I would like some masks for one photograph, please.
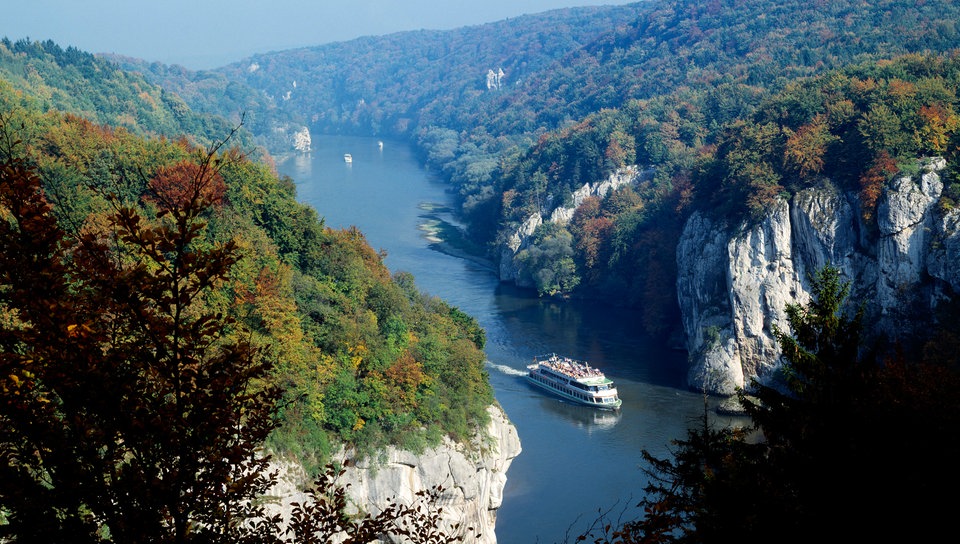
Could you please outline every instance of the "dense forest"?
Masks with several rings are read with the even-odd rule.
[[[173,138],[184,137],[192,139],[200,145],[207,145],[229,134],[235,123],[213,114],[198,114],[178,95],[149,83],[142,75],[121,69],[118,65],[100,60],[91,54],[72,47],[63,48],[52,41],[36,42],[24,39],[13,42],[4,37],[0,43],[0,78],[13,88],[23,90],[36,99],[36,106],[43,111],[54,110],[71,113],[97,123],[120,127],[139,135],[161,135]],[[235,144],[249,148],[252,144],[251,134],[245,130],[235,135]]]
[[[314,210],[297,202],[293,181],[279,178],[268,161],[250,159],[243,147],[242,126],[233,131],[222,119],[220,139],[235,137],[215,155],[217,181],[223,186],[218,204],[206,213],[203,239],[210,243],[235,243],[242,258],[231,269],[227,280],[204,299],[202,304],[238,321],[234,335],[246,335],[264,355],[277,361],[270,379],[284,391],[277,416],[283,423],[268,441],[277,450],[316,470],[334,448],[346,443],[364,453],[390,442],[416,451],[446,435],[465,441],[487,417],[485,409],[494,400],[483,367],[484,334],[473,318],[418,289],[414,278],[404,274],[393,277],[359,231],[327,229]],[[139,209],[146,218],[158,217],[156,196],[197,172],[204,134],[171,138],[180,128],[146,129],[156,110],[148,108],[130,124],[124,110],[102,109],[92,120],[82,104],[117,95],[110,89],[125,77],[114,65],[85,53],[66,53],[49,44],[35,44],[11,55],[24,65],[48,65],[30,85],[0,81],[0,118],[5,141],[19,142],[6,152],[33,165],[61,227],[76,236],[104,225],[118,202]],[[100,90],[50,110],[50,99],[70,84],[74,56],[90,66],[82,84]],[[161,91],[141,81],[144,96]]]
[[[216,257],[229,248],[217,269],[195,268],[196,297],[139,302],[144,316],[181,303],[196,339],[245,358],[253,390],[273,400],[265,444],[316,472],[341,443],[366,454],[389,442],[417,451],[447,435],[463,441],[484,421],[493,396],[483,365],[484,332],[472,317],[417,288],[414,277],[389,272],[358,230],[329,230],[315,211],[297,202],[293,181],[277,176],[270,154],[289,152],[288,137],[302,125],[315,132],[388,135],[408,139],[457,192],[469,239],[495,259],[500,244],[527,218],[570,203],[574,190],[635,164],[652,174],[603,198],[587,197],[567,224],[545,222],[517,258],[529,283],[543,296],[599,298],[643,309],[642,332],[666,336],[677,326],[676,243],[686,218],[696,209],[733,223],[755,221],[773,201],[812,186],[830,185],[858,194],[862,218],[870,226],[881,189],[896,173],[914,173],[922,157],[947,158],[941,211],[955,209],[960,195],[956,155],[960,151],[958,5],[943,0],[858,2],[656,0],[624,6],[560,10],[446,32],[420,31],[261,55],[218,70],[200,72],[117,57],[106,59],[49,42],[0,40],[0,149],[6,180],[39,182],[43,196],[35,211],[59,237],[50,252],[60,258],[60,299],[50,308],[72,318],[48,329],[79,355],[153,349],[128,342],[131,324],[94,308],[110,282],[91,274],[78,241],[97,241],[117,268],[158,282],[171,255]],[[758,388],[758,397],[740,399],[767,441],[758,445],[737,431],[692,430],[673,459],[646,458],[662,484],[648,488],[647,519],[596,538],[619,542],[706,541],[735,529],[756,541],[789,526],[805,537],[853,501],[895,517],[883,500],[916,499],[907,514],[936,527],[938,480],[956,483],[949,455],[956,453],[956,336],[952,328],[930,330],[921,352],[879,356],[861,342],[859,317],[839,315],[846,288],[828,269],[819,277],[813,307],[790,307],[792,331],[778,331],[778,339],[789,348],[783,389]],[[3,423],[35,412],[51,431],[63,422],[46,410],[59,375],[49,347],[35,351],[23,319],[45,311],[13,287],[22,277],[9,272],[1,290]],[[11,459],[34,447],[36,435],[5,433],[0,452]],[[16,249],[17,193],[4,193],[5,239]],[[876,484],[877,474],[900,462],[910,465],[888,490]],[[190,248],[166,245],[178,210],[191,213],[178,234]],[[194,198],[180,190],[188,180],[204,182]],[[215,334],[206,326],[212,315],[228,324]],[[835,481],[848,482],[844,494],[830,495]],[[87,380],[105,374],[94,364]],[[194,211],[190,197],[206,203]]]
[[[496,261],[501,243],[529,216],[569,203],[572,193],[585,184],[600,181],[622,166],[638,164],[655,175],[602,203],[589,202],[570,225],[545,224],[526,253],[518,257],[526,282],[545,295],[600,298],[644,309],[644,332],[663,335],[676,327],[673,258],[675,243],[686,215],[699,206],[742,212],[761,209],[766,200],[800,185],[835,177],[845,188],[860,184],[857,163],[884,173],[914,153],[947,152],[953,98],[928,87],[938,77],[949,78],[957,34],[958,7],[952,2],[779,2],[646,1],[626,6],[555,11],[452,31],[404,33],[255,56],[217,71],[192,74],[155,65],[124,64],[185,96],[194,108],[235,115],[245,107],[271,118],[271,127],[307,125],[314,132],[382,134],[410,139],[422,152],[425,161],[456,188],[470,239]],[[816,96],[802,96],[805,79],[833,71],[835,88],[816,92],[845,92],[853,111],[827,113]],[[760,165],[731,164],[730,141],[741,136],[761,139],[763,146],[791,157],[737,158]],[[893,131],[905,130],[904,142],[880,142],[884,134],[858,135],[856,127],[871,127],[874,118]],[[791,100],[804,100],[791,119],[773,108],[792,108]],[[220,111],[211,99],[228,92],[233,98]],[[490,87],[485,74],[502,69],[504,76]],[[925,80],[917,89],[898,89],[900,75],[912,85]],[[739,183],[731,181],[730,169],[742,166]],[[916,143],[917,137],[939,138],[942,144]],[[945,134],[917,136],[917,130],[942,130]],[[897,102],[895,93],[907,92],[910,104]],[[752,134],[758,121],[768,132]],[[846,90],[861,78],[868,83]]]

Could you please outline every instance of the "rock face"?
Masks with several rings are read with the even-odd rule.
[[[307,153],[311,151],[311,138],[309,130],[307,127],[303,127],[294,134],[293,141],[293,146],[296,151],[304,153]]]
[[[495,72],[491,69],[488,70],[486,77],[486,86],[488,90],[499,90],[502,88],[503,80],[505,74],[502,68],[498,68],[498,72]]]
[[[872,324],[877,332],[909,339],[915,327],[923,327],[914,317],[931,313],[947,288],[960,289],[960,252],[960,214],[956,210],[943,214],[936,209],[943,187],[939,172],[946,166],[942,158],[924,162],[919,178],[903,175],[889,185],[878,203],[876,226],[862,222],[857,197],[827,188],[802,190],[789,201],[779,201],[758,224],[726,225],[697,212],[686,223],[677,251],[677,290],[690,361],[688,384],[694,388],[721,395],[733,394],[736,388],[748,386],[752,377],[762,378],[779,363],[779,350],[772,333],[774,325],[789,331],[784,308],[789,303],[807,304],[810,297],[809,275],[828,264],[839,268],[845,280],[851,281],[850,304],[868,301],[866,322]]]
[[[567,207],[559,206],[551,210],[547,221],[565,225],[571,220],[575,211],[588,196],[605,196],[610,192],[625,185],[635,183],[644,175],[649,175],[651,171],[641,172],[637,166],[629,166],[617,170],[605,180],[594,183],[587,183],[572,194],[572,206]],[[529,240],[538,228],[545,220],[541,213],[537,212],[528,217],[516,230],[509,235],[506,244],[502,245],[499,261],[499,277],[501,281],[509,281],[514,282],[521,287],[532,287],[521,282],[522,275],[519,264],[515,261],[515,256],[529,245]]]
[[[516,429],[498,406],[490,406],[491,420],[485,435],[477,436],[470,448],[447,441],[435,448],[418,455],[390,447],[377,458],[350,465],[337,483],[346,486],[351,501],[364,511],[375,515],[393,498],[410,505],[418,492],[439,486],[443,488],[440,504],[444,529],[448,535],[458,536],[452,528],[456,524],[477,529],[482,535],[469,541],[481,544],[493,544],[497,542],[495,531],[496,514],[502,502],[507,471],[512,461],[522,451]],[[289,519],[290,502],[303,502],[306,497],[302,490],[308,482],[299,466],[277,465],[281,472],[280,481],[272,493],[277,503],[276,510]],[[342,452],[336,460],[342,462],[346,457]]]
[[[530,287],[526,285],[521,285],[518,281],[521,275],[520,265],[514,260],[514,256],[527,246],[529,239],[543,222],[541,214],[536,213],[528,217],[516,231],[511,234],[507,242],[501,249],[501,254],[499,264],[499,276],[501,281],[513,281],[518,283],[522,287]]]

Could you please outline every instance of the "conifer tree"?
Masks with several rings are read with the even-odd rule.
[[[600,522],[580,539],[597,543],[748,542],[876,541],[918,541],[947,533],[952,519],[950,496],[960,482],[960,472],[954,464],[960,450],[956,429],[960,423],[960,405],[955,392],[960,385],[955,353],[950,365],[878,354],[865,348],[861,336],[863,315],[859,310],[850,315],[843,311],[849,290],[838,269],[828,266],[813,275],[811,303],[786,307],[790,330],[774,330],[783,352],[782,379],[753,384],[752,396],[741,390],[737,396],[754,425],[746,429],[712,428],[705,408],[702,425],[689,431],[686,440],[675,440],[673,456],[661,459],[643,451],[651,479],[642,502],[644,518],[619,525]]]

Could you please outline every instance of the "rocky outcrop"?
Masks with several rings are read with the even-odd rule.
[[[489,411],[491,418],[485,433],[480,433],[468,447],[446,440],[439,446],[417,454],[390,447],[375,458],[352,462],[337,483],[346,487],[351,501],[360,510],[375,514],[393,499],[410,505],[418,492],[440,486],[444,489],[440,501],[444,531],[456,537],[455,525],[477,529],[481,537],[469,539],[479,544],[496,544],[495,532],[496,514],[501,504],[509,466],[522,449],[516,429],[498,406],[490,406]],[[289,519],[290,503],[304,501],[306,496],[302,489],[309,483],[298,466],[277,464],[281,477],[272,494],[276,510]],[[334,461],[343,462],[348,456],[342,451]]]
[[[505,74],[502,68],[498,68],[498,72],[495,72],[491,69],[488,70],[486,77],[486,85],[488,90],[499,90],[502,88],[503,80]]]
[[[501,281],[511,281],[515,282],[522,287],[529,287],[520,284],[519,279],[521,274],[521,270],[519,265],[514,258],[522,249],[526,248],[530,239],[538,227],[542,224],[543,220],[540,213],[534,213],[525,220],[518,229],[511,233],[508,238],[507,243],[502,246],[499,264],[499,277]]]
[[[625,185],[635,183],[644,176],[649,176],[653,171],[641,171],[637,166],[629,166],[617,170],[606,179],[595,183],[587,183],[571,194],[571,206],[557,206],[550,211],[547,221],[566,225],[572,218],[576,210],[588,196],[602,197],[615,190]],[[518,253],[529,245],[529,240],[533,235],[538,227],[545,221],[542,213],[538,212],[531,215],[515,230],[507,236],[507,241],[501,248],[499,259],[499,277],[501,281],[511,281],[522,287],[531,287],[523,283],[520,265],[516,262],[515,258]]]
[[[919,176],[900,176],[888,186],[878,205],[876,225],[867,225],[861,220],[856,195],[839,192],[829,187],[803,190],[789,201],[781,200],[756,224],[727,225],[700,212],[693,214],[685,226],[677,251],[678,276],[677,291],[690,361],[688,385],[717,395],[730,395],[739,387],[748,386],[752,378],[762,378],[778,364],[779,350],[773,335],[774,326],[789,330],[784,311],[787,304],[809,302],[809,275],[828,263],[839,268],[851,285],[850,304],[867,303],[866,312],[877,333],[907,337],[918,324],[915,315],[931,315],[947,286],[960,289],[960,275],[955,264],[960,253],[959,220],[957,211],[941,214],[936,205],[944,188],[939,173],[946,166],[942,159],[926,161]]]
[[[311,151],[311,136],[308,127],[302,127],[294,134],[293,141],[293,146],[296,151],[303,153],[307,153]]]

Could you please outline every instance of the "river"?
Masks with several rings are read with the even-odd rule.
[[[385,264],[393,271],[412,272],[420,289],[440,297],[478,319],[487,332],[488,373],[497,399],[518,430],[523,450],[508,471],[503,503],[497,518],[497,538],[503,544],[572,542],[603,510],[630,520],[638,515],[637,504],[647,483],[640,450],[666,457],[671,439],[685,437],[688,426],[697,422],[704,410],[704,397],[684,387],[686,355],[638,334],[639,315],[632,311],[579,302],[556,302],[500,282],[490,267],[435,250],[423,226],[443,217],[442,209],[452,200],[444,185],[421,165],[409,146],[400,142],[384,141],[381,149],[376,138],[321,136],[313,138],[313,152],[284,160],[277,168],[296,182],[299,200],[316,208],[330,228],[359,227],[373,248],[386,250]],[[523,380],[525,367],[536,354],[555,352],[588,361],[615,380],[624,405],[615,413],[573,405],[533,389]],[[352,154],[353,163],[344,163],[345,153]]]

